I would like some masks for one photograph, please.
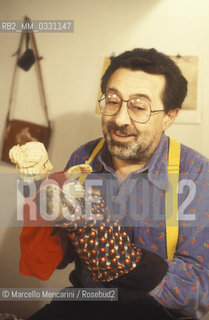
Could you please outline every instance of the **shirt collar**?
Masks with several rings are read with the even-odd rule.
[[[167,136],[163,133],[159,143],[154,153],[148,163],[144,167],[139,170],[135,171],[134,174],[139,174],[148,171],[148,177],[149,181],[161,189],[167,190],[169,185],[168,174],[168,150],[169,140]],[[112,157],[107,147],[106,141],[103,146],[98,155],[97,167],[95,171],[98,172],[102,170],[102,167],[107,171],[113,174],[115,174],[112,164]]]

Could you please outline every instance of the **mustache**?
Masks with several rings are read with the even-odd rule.
[[[120,126],[116,125],[116,123],[112,121],[108,121],[107,126],[106,125],[108,133],[111,133],[112,129],[115,132],[119,132],[124,135],[137,136],[138,134],[137,130],[133,128],[131,128],[127,125]]]

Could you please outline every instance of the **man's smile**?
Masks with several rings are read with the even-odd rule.
[[[111,129],[111,135],[113,140],[120,142],[128,142],[132,140],[133,140],[133,137],[134,139],[136,135],[132,134],[124,133],[119,130],[117,130]]]

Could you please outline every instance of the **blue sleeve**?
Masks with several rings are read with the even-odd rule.
[[[169,267],[167,273],[161,282],[150,293],[156,300],[167,308],[178,310],[181,313],[191,316],[196,319],[203,317],[209,310],[209,165],[207,161],[202,168],[195,168],[199,173],[196,180],[193,182],[195,185],[195,192],[192,196],[192,202],[188,193],[180,200],[188,201],[188,205],[184,211],[184,215],[189,214],[194,216],[194,220],[189,219],[180,221],[179,234],[179,238],[176,253],[172,260],[167,260]],[[193,175],[183,172],[186,180]]]

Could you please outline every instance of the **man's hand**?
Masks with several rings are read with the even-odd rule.
[[[65,174],[67,179],[69,180],[73,180],[78,179],[78,182],[70,184],[70,194],[76,198],[83,198],[85,194],[85,191],[83,187],[83,184],[87,176],[88,175],[92,173],[92,169],[90,165],[86,164],[82,164],[74,166],[73,166],[68,169]]]
[[[66,172],[66,177],[70,179],[70,180],[72,179],[76,179],[81,176],[83,175],[87,175],[92,173],[92,169],[90,165],[86,164],[82,164],[74,166],[73,166],[69,168]]]
[[[15,164],[18,171],[21,175],[23,179],[34,179],[34,180],[46,178],[49,173],[53,168],[48,158],[48,154],[43,144],[39,142],[34,142],[29,142],[21,146],[17,145],[12,148],[9,152],[10,161]]]

